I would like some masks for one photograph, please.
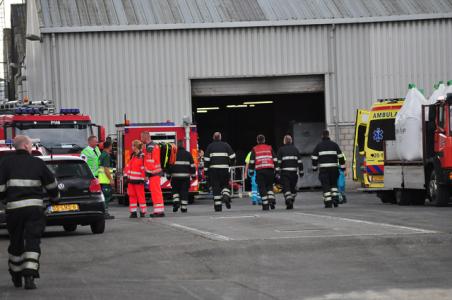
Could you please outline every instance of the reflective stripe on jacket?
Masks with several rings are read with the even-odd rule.
[[[129,183],[138,184],[143,184],[145,181],[146,176],[145,173],[145,160],[144,156],[141,152],[138,154],[133,154],[124,171],[125,176],[127,176],[128,180]]]

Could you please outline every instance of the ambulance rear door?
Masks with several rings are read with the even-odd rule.
[[[353,180],[356,181],[363,182],[363,176],[365,156],[364,150],[365,142],[365,135],[368,124],[369,115],[369,111],[365,110],[358,109],[356,114],[355,129],[354,141],[353,154],[352,166],[353,172]]]

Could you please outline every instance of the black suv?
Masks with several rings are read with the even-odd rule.
[[[61,198],[58,204],[50,204],[49,201],[45,201],[47,222],[47,226],[62,226],[66,232],[71,232],[75,231],[78,225],[90,225],[92,233],[97,234],[103,233],[105,228],[105,206],[104,199],[99,182],[93,175],[86,162],[81,158],[74,156],[41,156],[40,158],[44,160],[49,168],[54,174],[57,180]]]

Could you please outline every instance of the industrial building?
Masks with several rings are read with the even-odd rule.
[[[352,149],[353,125],[357,108],[368,108],[375,99],[405,97],[408,82],[413,82],[430,93],[435,82],[452,78],[452,0],[147,0],[28,0],[27,7],[26,85],[24,89],[32,100],[51,99],[60,107],[78,107],[113,132],[116,124],[122,122],[125,113],[132,122],[157,122],[169,120],[181,123],[184,116],[190,116],[199,126],[201,148],[206,146],[214,130],[220,130],[237,151],[248,152],[258,133],[264,133],[274,146],[281,145],[284,133],[291,132],[301,140],[317,139],[318,130],[328,126],[349,157]],[[302,153],[310,150],[301,144]]]

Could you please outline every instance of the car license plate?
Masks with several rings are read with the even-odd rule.
[[[79,205],[77,204],[60,204],[58,205],[53,205],[48,207],[47,211],[50,213],[61,212],[74,211],[78,211],[79,209]]]

